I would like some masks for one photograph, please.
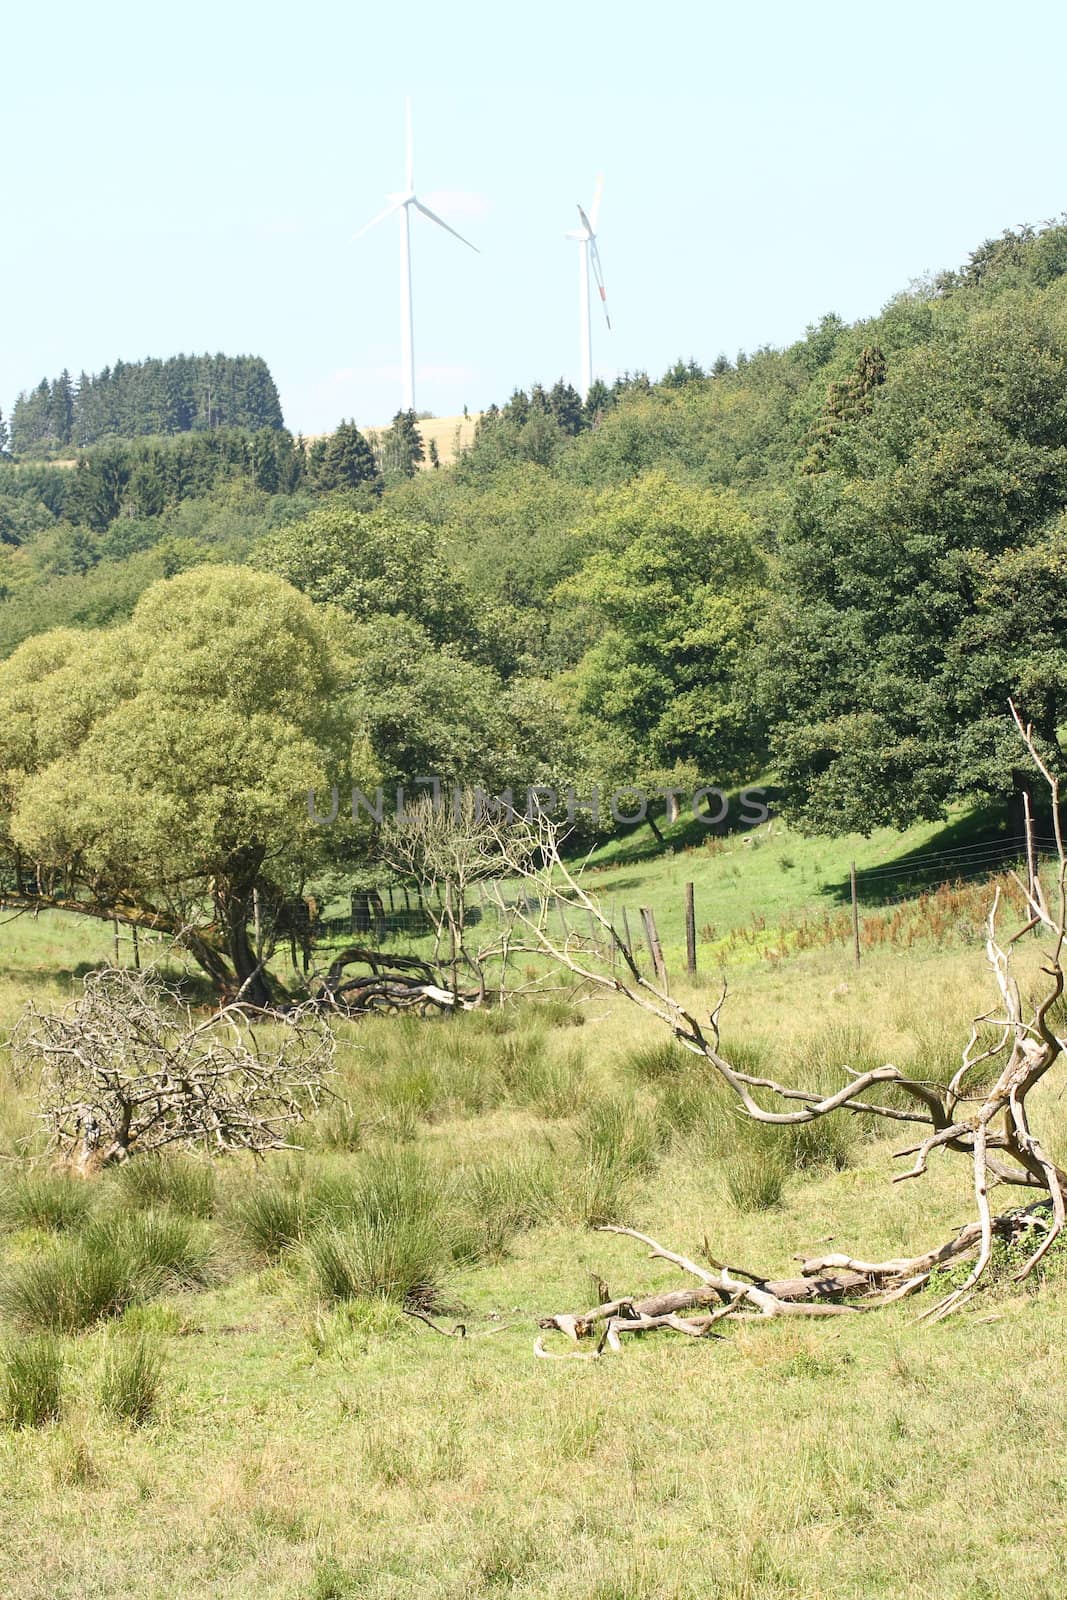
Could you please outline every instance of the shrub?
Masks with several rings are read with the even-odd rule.
[[[61,1347],[56,1339],[47,1335],[21,1339],[4,1351],[2,1369],[2,1399],[4,1420],[11,1428],[38,1427],[56,1419],[60,1416],[63,1361]]]
[[[111,1336],[105,1353],[100,1385],[100,1402],[104,1409],[118,1419],[140,1425],[149,1421],[156,1412],[163,1364],[162,1354],[157,1345],[142,1333]]]

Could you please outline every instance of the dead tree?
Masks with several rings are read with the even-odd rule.
[[[487,997],[487,974],[491,967],[496,971],[498,989],[503,992],[513,932],[510,918],[505,917],[486,939],[477,940],[471,935],[477,920],[467,902],[471,889],[501,875],[522,850],[522,833],[509,831],[482,796],[459,791],[450,802],[424,797],[408,810],[402,819],[390,820],[381,833],[381,855],[394,870],[418,883],[421,901],[435,935],[434,964],[448,973],[456,1009],[465,1001],[484,1004]],[[460,972],[468,973],[476,989],[465,996],[460,987]]]
[[[546,818],[532,824],[537,850],[526,837],[510,849],[510,869],[538,886],[537,907],[515,912],[538,949],[594,987],[613,991],[665,1024],[679,1044],[709,1064],[750,1119],[785,1127],[840,1113],[914,1126],[918,1137],[895,1154],[913,1163],[893,1181],[920,1179],[932,1159],[956,1153],[970,1166],[975,1217],[949,1239],[914,1255],[878,1261],[835,1253],[804,1260],[798,1278],[779,1281],[717,1263],[703,1265],[625,1227],[606,1230],[634,1237],[695,1280],[689,1288],[668,1294],[610,1299],[584,1312],[546,1315],[540,1327],[564,1333],[576,1347],[566,1354],[583,1356],[618,1347],[621,1335],[663,1327],[704,1337],[725,1317],[822,1316],[853,1312],[896,1301],[922,1289],[940,1268],[970,1262],[964,1281],[923,1313],[931,1321],[958,1310],[987,1284],[995,1239],[1006,1240],[1024,1253],[1014,1279],[1021,1283],[1033,1273],[1062,1232],[1067,1216],[1067,1174],[1054,1162],[1032,1126],[1028,1099],[1059,1058],[1064,1047],[1050,1015],[1064,991],[1067,930],[1067,859],[1061,827],[1058,779],[1043,760],[1031,728],[1012,707],[1019,735],[1050,793],[1056,850],[1055,884],[1046,891],[1033,847],[1033,821],[1028,810],[1026,880],[1013,873],[1027,912],[1025,924],[1008,938],[998,932],[1002,897],[997,891],[987,919],[986,953],[999,1000],[975,1021],[957,1068],[946,1085],[911,1078],[890,1063],[862,1073],[842,1065],[842,1087],[828,1095],[748,1073],[731,1063],[721,1044],[720,1023],[726,988],[707,1020],[641,972],[631,949],[561,856],[559,835]],[[598,922],[620,958],[614,971],[604,971],[574,939],[553,937],[547,911],[560,903],[580,909]],[[1025,989],[1011,969],[1012,950],[1023,934],[1037,930],[1050,940],[1037,981]],[[1033,1203],[994,1216],[988,1192],[1000,1184],[1022,1189]],[[538,1339],[538,1354],[551,1354]],[[498,847],[509,850],[503,831]]]
[[[51,1146],[80,1176],[174,1144],[214,1153],[291,1148],[285,1134],[329,1095],[335,1044],[328,1017],[315,1005],[255,1018],[244,1004],[230,1004],[200,1021],[152,968],[141,972],[108,969],[86,976],[81,996],[59,1012],[42,1012],[29,1005],[12,1034],[12,1057],[18,1079],[35,1078]]]

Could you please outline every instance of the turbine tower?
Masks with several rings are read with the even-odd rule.
[[[592,382],[592,353],[590,299],[590,267],[594,276],[603,306],[606,323],[609,330],[611,326],[606,304],[606,291],[596,239],[596,230],[603,187],[603,177],[598,177],[589,214],[578,204],[581,228],[567,233],[566,237],[579,241],[579,299],[581,370],[580,393],[583,401],[587,398]]]
[[[410,223],[410,213],[413,208],[478,253],[477,247],[467,240],[422,202],[415,193],[411,102],[409,97],[405,103],[406,145],[405,186],[402,192],[388,195],[386,208],[365,225],[353,238],[357,239],[390,216],[398,213],[400,222],[400,287],[402,411],[415,411],[415,383]]]

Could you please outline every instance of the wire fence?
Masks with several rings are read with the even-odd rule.
[[[347,911],[325,914],[312,898],[291,898],[275,908],[269,930],[278,943],[288,939],[309,953],[312,946],[371,941],[378,945],[432,938],[446,916],[446,890],[436,889],[427,894],[411,884],[352,889]],[[919,901],[946,887],[984,881],[1011,868],[1026,869],[1027,841],[1024,835],[1010,835],[915,855],[854,871],[854,880],[822,888],[837,892],[839,909],[852,897],[854,922],[861,908],[886,910]],[[564,941],[583,945],[612,960],[619,948],[608,927],[582,907],[555,902],[542,911],[537,899],[500,880],[476,883],[461,906],[464,930],[487,937],[505,922],[546,915],[548,931]],[[660,965],[658,928],[650,908],[609,899],[602,908],[611,926],[630,951],[646,947],[649,960]],[[8,896],[32,907],[36,897],[46,900],[47,873],[34,878],[0,870],[0,913]],[[696,911],[693,884],[686,884],[678,908],[685,935],[689,971],[696,971]],[[120,938],[134,946],[135,960],[139,961],[139,944],[167,941],[168,936],[145,928],[129,930],[115,921],[113,929],[117,954]],[[1055,839],[1041,834],[1031,841],[1036,861],[1056,858]],[[765,931],[765,917],[753,912],[751,928],[723,933]],[[676,925],[673,911],[668,918],[672,931]],[[813,904],[802,916],[817,911]]]

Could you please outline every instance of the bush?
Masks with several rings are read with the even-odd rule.
[[[87,1219],[91,1211],[93,1199],[89,1185],[62,1172],[44,1172],[20,1176],[8,1182],[0,1192],[0,1223],[7,1228],[34,1228],[44,1231],[61,1231],[76,1228]]]
[[[100,1386],[100,1402],[104,1409],[118,1419],[140,1425],[150,1420],[156,1412],[163,1364],[162,1352],[144,1333],[111,1336],[105,1353]]]
[[[59,1342],[53,1337],[44,1335],[20,1340],[4,1352],[2,1370],[2,1398],[4,1420],[11,1428],[38,1427],[58,1418],[61,1410],[63,1357]]]

